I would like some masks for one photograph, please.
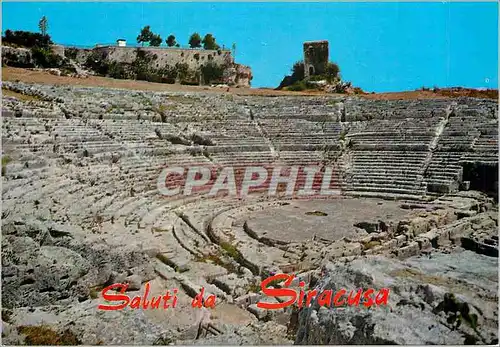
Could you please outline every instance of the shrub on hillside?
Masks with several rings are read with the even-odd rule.
[[[326,76],[324,75],[314,75],[309,78],[309,81],[322,81],[326,80]]]
[[[308,89],[308,88],[305,82],[303,81],[298,81],[294,83],[286,88],[286,90],[293,91],[302,91]]]
[[[32,58],[37,66],[44,68],[57,68],[61,67],[64,63],[64,59],[60,56],[52,52],[47,48],[33,47],[31,50]]]
[[[187,85],[198,86],[199,84],[199,73],[197,72],[191,77],[187,79],[182,80],[179,82],[183,85]]]
[[[332,82],[339,77],[340,68],[339,67],[337,64],[330,62],[328,62],[325,67],[325,79],[330,83]]]
[[[83,65],[87,68],[90,69],[99,75],[104,76],[108,75],[109,68],[109,64],[104,58],[100,52],[94,51],[88,56],[86,61]]]
[[[162,82],[163,83],[165,83],[174,84],[177,76],[177,69],[174,67],[166,65],[166,66],[158,70],[159,75],[161,76]]]
[[[211,62],[207,63],[201,67],[201,73],[203,77],[204,81],[205,84],[209,84],[213,82],[219,82],[223,79],[224,68]]]
[[[120,63],[114,62],[113,62],[109,64],[108,69],[108,76],[112,78],[119,79],[127,79],[128,75],[124,65]]]
[[[45,48],[52,44],[51,39],[49,35],[43,35],[39,33],[30,32],[26,31],[18,31],[6,30],[5,34],[2,38],[3,44],[19,46],[29,48],[36,47]]]
[[[300,91],[310,89],[321,89],[321,87],[327,87],[331,89],[331,86],[338,90],[338,84],[341,83],[340,70],[339,66],[333,62],[329,62],[325,64],[322,74],[315,74],[308,77],[307,82],[305,78],[305,66],[303,61],[297,61],[292,68],[292,74],[288,76],[285,76],[281,83],[276,89],[280,90],[285,88],[291,91]],[[320,81],[326,81],[326,83],[316,83]]]
[[[354,94],[368,94],[366,93],[359,87],[355,87],[353,88]]]
[[[295,63],[292,68],[292,75],[291,75],[294,82],[303,80],[305,76],[305,74],[304,70],[305,70],[303,61],[299,61]]]
[[[182,81],[187,79],[189,75],[189,67],[187,63],[177,63],[176,66],[177,74],[180,80]]]
[[[155,56],[150,52],[145,51],[147,50],[138,49],[136,52],[136,58],[131,65],[132,69],[136,76],[136,79],[148,81],[153,82],[161,82],[161,76],[158,75],[156,69],[152,68],[152,63],[155,59]]]
[[[284,77],[284,78],[280,84],[277,88],[279,90],[293,85],[298,82],[303,80],[305,76],[304,73],[304,62],[302,61],[297,61],[293,66],[291,70],[292,74]],[[297,86],[296,86],[293,88],[301,88]]]
[[[79,49],[73,48],[65,48],[64,53],[65,57],[69,59],[75,60],[77,56],[78,50]]]

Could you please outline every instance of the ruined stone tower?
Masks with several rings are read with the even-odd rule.
[[[318,75],[324,73],[325,66],[329,59],[329,48],[328,41],[325,40],[321,41],[316,41],[304,42],[303,46],[304,54],[304,75],[306,79],[313,75]]]

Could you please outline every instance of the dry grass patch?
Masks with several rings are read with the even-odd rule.
[[[372,240],[374,241],[370,241],[363,244],[363,250],[367,250],[375,247],[381,245],[381,243],[380,241]]]
[[[30,345],[80,345],[81,343],[73,333],[69,330],[59,333],[47,326],[22,326],[18,327],[18,332],[26,336],[25,339],[25,344]]]
[[[2,159],[1,175],[4,176],[5,176],[6,172],[7,164],[11,162],[13,160],[8,156],[3,156]]]
[[[2,97],[13,97],[21,101],[38,101],[42,100],[40,98],[35,96],[27,95],[10,90],[3,88],[2,89]]]
[[[239,273],[239,269],[231,263],[226,261],[222,260],[222,255],[218,254],[208,254],[210,255],[205,255],[196,258],[197,263],[198,262],[202,262],[207,263],[209,262],[226,269],[229,273]]]

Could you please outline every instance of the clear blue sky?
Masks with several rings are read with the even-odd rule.
[[[56,43],[84,45],[115,42],[118,37],[134,42],[141,28],[147,24],[164,38],[173,32],[181,44],[186,45],[191,32],[213,33],[219,43],[229,48],[234,41],[237,46],[236,61],[253,67],[253,87],[276,87],[295,61],[302,59],[302,45],[303,41],[327,39],[330,43],[330,59],[340,65],[342,78],[368,91],[387,91],[412,90],[425,86],[453,86],[498,88],[498,6],[497,2],[483,3],[451,3],[447,2],[425,3],[194,3],[154,3],[140,2],[80,3],[76,2],[56,3],[33,3],[3,2],[2,7],[2,29],[37,31],[38,20],[44,15],[48,17],[50,34]]]

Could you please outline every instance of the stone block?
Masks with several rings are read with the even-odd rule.
[[[402,245],[403,243],[407,241],[407,236],[405,235],[399,235],[397,236],[396,236],[395,240],[397,241],[397,245],[398,247]]]
[[[383,244],[387,250],[391,250],[395,249],[398,245],[398,240],[396,239],[392,239]]]
[[[419,254],[420,248],[418,242],[412,242],[407,246],[399,249],[397,253],[398,257],[398,258],[402,259],[417,255]]]
[[[387,232],[382,232],[378,233],[374,233],[372,237],[373,240],[381,241],[387,238],[388,234]]]
[[[454,239],[459,238],[469,231],[471,231],[472,230],[470,222],[462,222],[451,226],[447,228],[449,231],[449,237],[450,239]]]
[[[371,234],[369,235],[368,235],[358,240],[358,242],[364,244],[368,243],[373,240],[373,235]]]
[[[410,227],[413,232],[413,234],[415,237],[419,235],[428,231],[429,226],[429,222],[426,218],[418,217],[413,220],[412,219],[411,225]]]
[[[252,304],[247,307],[248,311],[256,316],[259,320],[263,320],[267,317],[269,310],[257,307],[257,305],[256,304]]]
[[[463,181],[460,185],[460,190],[468,191],[470,188],[470,181]]]
[[[239,297],[234,300],[235,304],[241,307],[247,307],[251,305],[256,304],[261,299],[262,295],[257,293],[249,293],[247,294]]]
[[[356,243],[348,246],[346,250],[344,252],[344,256],[348,256],[359,255],[362,253],[363,248],[361,244],[357,243]]]
[[[451,243],[450,238],[449,230],[447,229],[442,229],[444,230],[439,230],[437,238],[437,245],[439,246],[443,246]]]
[[[431,241],[431,240],[425,237],[419,236],[415,241],[417,242],[420,250],[427,250],[431,248],[432,248]]]

